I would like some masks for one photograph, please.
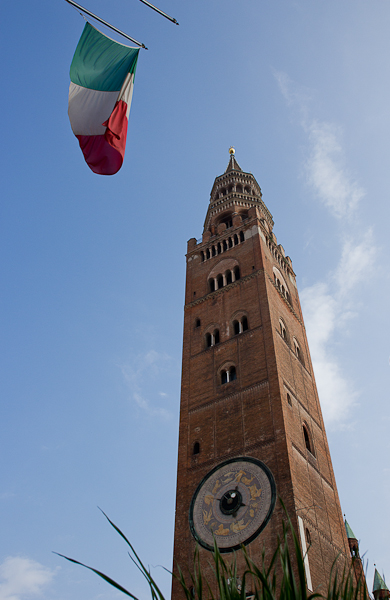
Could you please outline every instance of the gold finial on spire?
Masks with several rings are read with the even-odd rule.
[[[229,153],[230,155],[234,155],[235,153],[235,149],[232,145],[229,149]]]

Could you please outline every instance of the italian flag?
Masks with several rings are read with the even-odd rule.
[[[71,63],[68,114],[73,132],[77,138],[87,163],[94,173],[105,175],[112,175],[118,172],[122,165],[125,151],[129,114],[133,90],[134,79],[138,57],[139,49],[127,47],[112,40],[98,31],[90,24],[86,23]]]

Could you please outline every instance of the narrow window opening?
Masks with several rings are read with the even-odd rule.
[[[215,246],[212,246],[212,256],[215,256],[216,255],[216,251]]]
[[[308,451],[314,456],[314,452],[313,447],[311,442],[309,433],[307,428],[306,425],[303,425],[303,431],[304,435],[305,445]]]
[[[206,258],[209,259],[210,257],[210,251],[208,248],[206,251]]]
[[[218,329],[217,328],[214,332],[214,344],[218,344],[220,341],[220,334]]]
[[[198,328],[200,327],[201,323],[200,319],[198,317],[195,322],[195,327]]]
[[[206,347],[211,347],[212,345],[212,337],[210,333],[207,333],[206,336]]]
[[[245,238],[244,236],[244,232],[242,230],[240,233],[240,242],[244,242]]]
[[[236,281],[240,279],[240,271],[238,266],[234,268],[234,272],[235,278]]]
[[[227,271],[226,274],[226,284],[228,285],[232,283],[232,275],[231,271]]]
[[[233,247],[233,243],[232,238],[229,238],[228,242],[229,244],[229,248],[232,248]]]
[[[219,288],[220,290],[223,286],[223,276],[221,275],[219,275],[217,279],[218,290]]]
[[[227,371],[222,371],[221,374],[221,383],[222,385],[227,383],[228,381],[228,375]]]
[[[229,381],[232,381],[237,379],[236,368],[233,366],[232,366],[229,371]]]
[[[200,452],[200,444],[199,442],[195,442],[194,446],[193,447],[193,455],[198,455]]]
[[[242,321],[242,329],[243,331],[247,331],[248,329],[248,321],[246,316],[243,316]]]
[[[215,291],[215,283],[214,279],[210,279],[209,281],[210,289],[211,292]]]
[[[234,331],[234,335],[238,335],[240,332],[239,323],[238,321],[234,321],[233,324]]]
[[[223,242],[223,251],[226,251],[228,248],[227,242],[225,239]]]
[[[292,402],[291,397],[289,393],[287,393],[287,400],[289,405],[292,406]]]
[[[201,262],[204,262],[205,258],[205,255],[203,251],[201,251]]]
[[[217,249],[217,253],[220,254],[222,251],[222,247],[221,243],[218,243]]]
[[[237,245],[238,243],[238,237],[236,233],[234,236],[234,245]]]
[[[308,528],[306,528],[305,533],[306,541],[309,547],[311,544],[311,536],[310,532]]]

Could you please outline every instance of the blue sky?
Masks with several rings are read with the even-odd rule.
[[[114,600],[120,596],[92,574],[55,556],[52,550],[67,554],[109,573],[144,599],[149,593],[126,555],[126,548],[98,511],[98,505],[126,532],[169,596],[169,577],[161,566],[171,568],[174,514],[186,243],[190,237],[200,237],[213,181],[227,167],[229,146],[233,144],[242,169],[254,173],[274,220],[276,237],[291,257],[297,278],[342,507],[368,561],[368,582],[372,586],[373,564],[390,578],[390,522],[389,301],[390,78],[388,64],[390,53],[390,5],[382,0],[275,0],[166,1],[158,6],[179,20],[178,28],[135,0],[91,0],[83,5],[149,46],[138,61],[124,166],[115,177],[98,177],[86,167],[68,121],[67,104],[70,64],[84,21],[66,2],[21,2],[4,5],[0,25],[3,62],[1,174],[1,267],[0,564],[0,600]]]

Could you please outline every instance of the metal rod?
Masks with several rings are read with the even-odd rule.
[[[154,10],[172,22],[178,25],[180,25],[179,24],[175,18],[171,17],[150,3],[146,0],[140,0],[140,1]]]
[[[95,19],[102,24],[124,37],[137,45],[142,48],[147,49],[147,48],[144,44],[139,42],[133,38],[122,32],[122,31],[111,25],[91,12],[81,6],[72,0],[64,0],[80,10],[91,17]]]

